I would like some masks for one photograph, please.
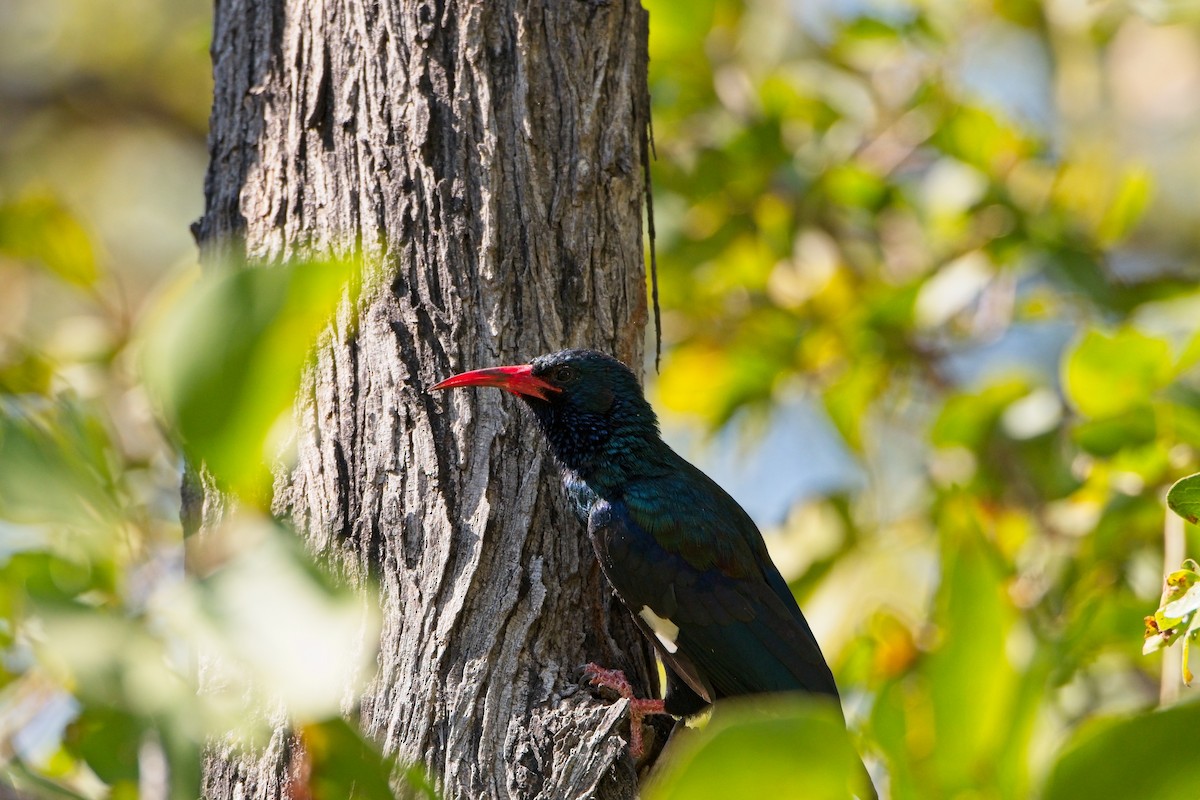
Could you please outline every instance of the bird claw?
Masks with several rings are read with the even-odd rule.
[[[642,728],[644,718],[649,715],[666,713],[663,700],[638,698],[635,694],[632,686],[621,670],[606,669],[594,663],[587,663],[583,669],[583,675],[593,687],[610,690],[628,701],[630,721],[630,755],[636,762],[644,753],[644,742]]]
[[[583,667],[583,676],[592,687],[611,690],[619,697],[631,700],[635,699],[635,694],[631,685],[622,670],[612,670],[604,668],[594,663],[590,662]]]

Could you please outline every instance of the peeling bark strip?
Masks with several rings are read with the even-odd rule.
[[[623,705],[609,706],[578,688],[580,666],[590,659],[625,668],[648,684],[650,653],[603,582],[581,525],[567,511],[553,465],[523,408],[498,392],[427,395],[426,387],[457,370],[517,360],[566,346],[597,346],[639,366],[646,313],[641,223],[646,119],[646,14],[636,0],[217,0],[213,53],[215,77],[206,213],[196,230],[208,258],[230,249],[264,261],[306,252],[362,252],[381,276],[355,309],[342,308],[300,398],[299,460],[291,474],[277,476],[275,506],[351,581],[378,578],[385,614],[377,676],[359,703],[362,726],[391,752],[426,764],[450,798],[626,798],[636,794],[636,779],[624,749]],[[206,798],[289,798],[290,735],[281,727],[265,752],[247,755],[215,750],[206,759]]]

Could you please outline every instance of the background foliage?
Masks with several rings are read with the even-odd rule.
[[[1200,198],[1200,9],[1189,1],[994,0],[651,0],[651,75],[657,156],[652,169],[666,356],[651,388],[672,435],[753,509],[834,665],[857,740],[879,782],[893,798],[1114,796],[1189,796],[1200,762],[1187,756],[1198,713],[1180,691],[1176,651],[1143,657],[1141,632],[1161,593],[1165,542],[1174,562],[1200,552],[1196,529],[1166,514],[1165,487],[1200,468],[1200,293],[1196,286]],[[375,623],[362,594],[336,589],[262,512],[258,454],[278,454],[301,331],[317,330],[322,315],[299,313],[345,277],[334,265],[304,265],[268,280],[213,274],[199,288],[187,224],[200,213],[208,100],[208,5],[178,0],[23,0],[0,7],[0,420],[0,767],[4,780],[48,796],[193,797],[201,738],[233,727],[247,740],[258,735],[239,698],[254,692],[264,708],[290,709],[312,750],[318,795],[347,797],[346,782],[393,768],[337,718],[338,696],[316,691],[314,680],[341,687],[365,666],[297,659],[296,653],[336,652],[345,630]],[[714,797],[781,773],[768,741],[803,743],[826,722],[822,710],[799,707],[721,719],[682,747],[649,791],[659,796]],[[181,434],[243,488],[244,503],[185,576],[178,510]],[[245,310],[204,340],[179,334],[179,322],[208,303]],[[197,695],[193,651],[215,647],[240,668]],[[245,363],[293,365],[245,392],[212,393]],[[228,457],[230,438],[263,443],[249,462]],[[840,760],[829,758],[830,783],[811,766],[809,793],[837,784]],[[387,794],[378,781],[359,779],[359,792]],[[197,341],[218,358],[195,359]]]
[[[1185,735],[1192,711],[1140,717],[1126,728],[1099,725],[1110,714],[1148,711],[1159,701],[1159,658],[1143,659],[1140,632],[1160,593],[1165,530],[1195,551],[1195,529],[1169,522],[1162,497],[1172,481],[1196,470],[1197,405],[1196,170],[1200,58],[1195,8],[1182,3],[986,2],[769,2],[653,5],[651,70],[659,160],[655,169],[660,273],[669,355],[657,388],[660,403],[712,430],[732,426],[750,440],[777,438],[796,407],[834,429],[856,467],[839,487],[804,485],[773,543],[829,652],[869,749],[885,761],[894,797],[1167,796],[1195,785],[1172,770],[1151,780],[1146,767]],[[1175,697],[1178,677],[1167,674],[1162,694]]]

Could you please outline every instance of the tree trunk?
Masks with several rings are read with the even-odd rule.
[[[558,472],[524,408],[500,391],[430,395],[427,387],[457,370],[513,362],[567,346],[593,346],[640,365],[646,311],[641,223],[648,103],[646,84],[647,16],[636,0],[293,0],[217,0],[213,52],[215,75],[206,212],[196,229],[207,259],[229,250],[263,262],[311,252],[362,253],[374,276],[355,307],[343,306],[301,393],[299,463],[276,481],[275,509],[350,581],[378,580],[384,617],[377,671],[357,710],[362,727],[404,762],[422,761],[448,797],[632,797],[637,779],[626,752],[624,703],[609,705],[579,688],[580,665],[590,660],[625,668],[648,688],[652,657],[599,573],[583,527],[570,513],[558,485]],[[295,743],[282,725],[264,753],[211,752],[206,764],[205,797],[299,797],[287,763]],[[205,492],[191,492],[185,513],[200,519]]]

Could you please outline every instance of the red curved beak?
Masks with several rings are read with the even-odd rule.
[[[560,388],[533,375],[531,365],[520,365],[479,369],[455,375],[434,385],[430,391],[463,387],[480,386],[500,388],[513,394],[535,397],[542,400],[549,400],[551,395],[561,392]]]

